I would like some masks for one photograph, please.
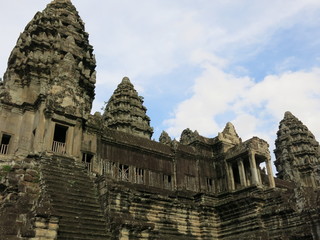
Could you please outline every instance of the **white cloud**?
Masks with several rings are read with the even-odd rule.
[[[240,78],[224,72],[214,66],[207,64],[203,73],[195,82],[193,89],[193,96],[179,104],[174,113],[174,117],[165,121],[165,124],[169,125],[168,132],[176,137],[178,137],[182,130],[188,127],[197,130],[204,135],[210,135],[215,134],[220,130],[221,125],[215,121],[215,117],[226,112],[230,109],[230,105],[243,96],[239,95],[253,84],[251,79],[247,77]]]
[[[177,137],[186,126],[197,130],[204,135],[215,135],[223,128],[225,123],[218,120],[219,116],[226,115],[231,112],[230,121],[234,121],[239,133],[244,136],[256,135],[272,139],[271,134],[275,134],[275,127],[285,111],[290,110],[299,117],[320,137],[317,126],[319,107],[319,68],[308,72],[300,71],[267,76],[258,84],[246,73],[254,71],[241,65],[241,61],[248,56],[255,56],[258,52],[263,51],[276,32],[288,28],[292,28],[297,24],[319,24],[320,0],[286,0],[282,1],[272,0],[241,0],[237,1],[229,0],[178,1],[142,0],[133,1],[127,0],[112,1],[84,0],[72,0],[86,24],[86,29],[90,35],[90,42],[94,48],[97,60],[97,92],[95,108],[108,99],[123,76],[128,76],[134,83],[140,94],[144,91],[155,92],[153,81],[160,81],[156,76],[167,74],[161,81],[170,83],[163,85],[180,90],[178,84],[187,84],[184,79],[177,81],[178,75],[169,75],[180,67],[187,65],[199,71],[198,76],[193,82],[192,95],[180,103],[173,102],[171,106],[176,107],[171,118],[166,121],[170,133]],[[24,1],[10,0],[1,6],[0,13],[1,28],[2,36],[0,40],[0,71],[4,71],[9,54],[15,43],[19,34],[37,11],[42,10],[49,1],[37,0]],[[289,54],[287,60],[278,66],[278,71],[288,70],[295,57]],[[231,67],[240,75],[248,77],[239,77],[225,72]],[[156,108],[161,105],[161,100],[158,105],[148,107]],[[256,59],[262,63],[265,59]],[[236,61],[237,67],[231,66]],[[182,95],[186,93],[177,92],[176,94]]]
[[[182,130],[188,127],[198,131],[204,135],[215,135],[223,129],[224,124],[228,121],[233,122],[240,136],[244,140],[253,136],[257,136],[263,138],[269,142],[272,148],[275,139],[279,121],[282,119],[285,111],[290,111],[294,114],[320,139],[320,131],[318,122],[320,118],[320,68],[315,68],[309,71],[288,72],[278,75],[273,75],[265,77],[263,81],[256,83],[252,81],[249,77],[244,77],[240,78],[224,72],[212,66],[207,66],[203,75],[195,81],[193,96],[179,104],[174,113],[174,117],[164,122],[168,125],[168,132],[177,138]],[[224,123],[217,119],[226,112],[229,112],[230,119],[225,119]]]

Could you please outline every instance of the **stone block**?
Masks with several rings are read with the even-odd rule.
[[[40,174],[35,170],[31,169],[27,169],[26,172],[27,173],[34,177],[38,176]]]
[[[35,227],[38,228],[46,228],[46,223],[42,221],[36,221],[35,223]]]
[[[51,217],[50,219],[50,223],[59,223],[59,218],[57,217]]]
[[[14,172],[17,174],[24,174],[25,172],[25,170],[23,169],[18,169]]]
[[[39,228],[35,229],[36,234],[35,235],[35,236],[41,238],[42,237],[46,237],[46,231],[48,230],[44,229]]]
[[[24,181],[31,182],[33,182],[35,179],[35,177],[27,173],[24,175]]]
[[[48,228],[51,230],[57,230],[59,227],[60,226],[56,223],[49,223]]]
[[[45,237],[52,239],[55,239],[57,236],[57,231],[55,230],[46,230],[45,235]]]

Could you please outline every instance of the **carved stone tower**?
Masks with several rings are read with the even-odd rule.
[[[147,109],[143,104],[143,99],[138,94],[133,85],[127,77],[124,77],[121,82],[118,86],[109,100],[105,109],[104,116],[105,123],[107,127],[119,130],[125,132],[133,134],[146,138],[150,139],[153,133],[153,129],[150,126],[150,118],[146,114]]]
[[[83,127],[89,119],[94,96],[95,80],[96,76],[95,69],[96,65],[92,47],[89,43],[88,36],[84,28],[84,24],[70,0],[53,0],[42,12],[38,12],[25,28],[19,37],[17,43],[9,57],[7,70],[4,76],[4,81],[0,88],[0,133],[1,142],[6,144],[6,154],[25,155],[31,153],[36,154],[46,152],[71,156],[81,158],[85,144],[80,143],[85,138]],[[85,151],[91,153],[95,150],[88,147]]]
[[[84,30],[84,24],[79,16],[77,11],[69,0],[53,0],[42,12],[38,12],[26,27],[24,31],[20,36],[9,58],[7,70],[4,76],[4,89],[2,94],[0,95],[2,100],[16,104],[33,104],[40,98],[46,98],[46,111],[54,111],[87,119],[90,113],[92,102],[94,98],[95,70],[95,60],[92,53],[93,49],[88,40],[88,35]]]
[[[280,123],[278,133],[277,131],[276,147],[275,151],[276,159],[275,164],[278,172],[277,176],[282,179],[295,182],[299,186],[303,186],[314,187],[319,186],[319,181],[320,169],[318,169],[320,161],[319,143],[316,141],[314,136],[303,123],[290,112],[286,112],[283,119]]]

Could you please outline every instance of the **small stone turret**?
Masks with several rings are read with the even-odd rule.
[[[182,134],[181,132],[180,143],[184,145],[188,145],[195,141],[199,138],[200,135],[199,134],[196,130],[194,131],[193,131],[188,128],[184,130],[183,130]]]
[[[153,129],[150,125],[150,118],[146,114],[147,109],[143,104],[143,98],[139,96],[133,85],[127,77],[124,77],[121,82],[118,86],[109,100],[105,109],[104,116],[104,120],[107,127],[115,129],[142,137],[150,139],[153,133]]]
[[[320,159],[319,145],[314,136],[303,123],[290,112],[286,112],[283,119],[280,123],[276,141],[275,142],[276,148],[274,152],[276,157],[275,165],[278,171],[277,176],[282,179],[286,180],[293,181],[299,186],[304,186],[315,187],[319,185],[319,181]]]
[[[162,131],[162,132],[159,138],[159,142],[167,145],[170,145],[172,141],[169,135],[166,131]]]
[[[76,9],[72,4],[70,0],[56,0],[48,4],[44,11],[38,12],[25,28],[21,34],[8,60],[8,66],[4,78],[4,88],[0,94],[0,101],[9,102],[20,105],[24,103],[33,104],[38,100],[40,96],[45,96],[46,100],[47,110],[73,115],[80,117],[87,118],[90,113],[93,99],[94,99],[95,70],[96,64],[93,54],[93,49],[88,40],[88,35],[84,29],[84,25]]]
[[[223,131],[218,133],[218,139],[224,143],[224,151],[225,151],[230,148],[241,143],[242,141],[240,137],[238,135],[233,124],[230,122],[228,122],[225,127]]]

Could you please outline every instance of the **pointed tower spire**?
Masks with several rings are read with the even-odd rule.
[[[238,135],[233,124],[230,122],[228,122],[225,127],[223,131],[222,132],[218,134],[219,139],[224,141],[229,142],[233,144],[237,144],[241,143],[242,140],[241,139]]]
[[[90,114],[92,103],[94,98],[95,68],[96,64],[93,54],[93,49],[88,40],[88,35],[84,29],[84,24],[78,14],[76,9],[69,0],[53,0],[42,12],[38,12],[25,28],[11,54],[8,61],[8,66],[4,78],[4,91],[0,96],[0,100],[20,104],[25,102],[32,104],[41,96],[46,96],[46,101],[47,109],[86,118]]]
[[[275,165],[278,172],[277,174],[279,178],[296,182],[298,186],[305,186],[314,187],[319,185],[319,175],[316,170],[320,164],[319,144],[316,140],[314,136],[302,122],[290,112],[286,112],[283,119],[280,123],[276,141],[275,142],[276,147],[275,152],[276,158]]]
[[[133,85],[127,77],[124,77],[121,82],[118,86],[109,100],[104,113],[104,118],[106,126],[115,129],[125,132],[133,134],[150,139],[153,133],[153,129],[150,126],[150,118],[146,114],[147,109],[143,105],[143,98],[139,96]]]

